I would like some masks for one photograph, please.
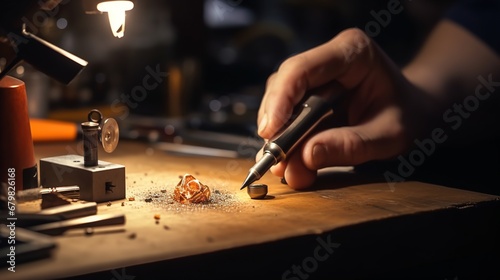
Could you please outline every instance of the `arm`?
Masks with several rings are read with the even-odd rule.
[[[498,94],[494,94],[496,88],[500,88],[500,56],[485,43],[462,26],[450,20],[443,20],[435,28],[418,54],[403,70],[405,77],[436,102],[435,115],[447,128],[451,126],[456,137],[448,141],[447,145],[462,145],[480,141],[498,135],[498,106],[500,106]],[[468,101],[470,106],[465,106]]]
[[[310,186],[315,180],[318,169],[330,166],[347,165],[355,165],[372,160],[388,159],[406,151],[412,144],[413,140],[422,135],[439,122],[444,109],[463,98],[471,90],[465,90],[459,94],[451,87],[450,81],[459,81],[464,83],[463,89],[474,87],[478,75],[489,73],[497,69],[498,57],[475,37],[455,24],[444,20],[437,27],[414,60],[401,71],[371,39],[358,29],[348,29],[324,44],[288,59],[280,67],[269,79],[258,116],[258,132],[261,137],[269,139],[276,133],[290,115],[292,109],[306,93],[308,89],[314,88],[335,80],[350,92],[347,101],[342,110],[338,112],[336,118],[346,119],[345,126],[338,127],[332,123],[325,123],[327,128],[315,134],[305,141],[302,147],[284,161],[272,168],[271,172],[280,177],[284,176],[291,188],[302,188]]]
[[[426,92],[433,95],[446,106],[451,102],[456,102],[460,98],[464,98],[464,96],[456,96],[449,88],[451,84],[455,81],[462,83],[461,85],[469,90],[464,90],[470,93],[478,83],[477,77],[499,72],[500,63],[499,56],[487,45],[468,31],[456,23],[449,20],[442,20],[430,35],[418,55],[402,70],[407,79],[424,90]]]

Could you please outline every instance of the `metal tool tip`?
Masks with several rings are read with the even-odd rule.
[[[248,186],[253,182],[255,181],[255,174],[254,174],[251,172],[250,172],[245,179],[240,189],[241,190],[242,190]]]

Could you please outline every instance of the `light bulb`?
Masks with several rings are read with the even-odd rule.
[[[97,9],[102,12],[107,12],[108,14],[111,29],[114,36],[120,38],[124,37],[125,25],[125,12],[131,10],[134,6],[133,2],[129,1],[106,1],[98,4]]]

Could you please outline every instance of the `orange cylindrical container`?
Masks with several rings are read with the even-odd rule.
[[[37,164],[34,153],[34,147],[31,133],[26,90],[24,82],[10,76],[6,76],[0,80],[0,176],[1,182],[7,183],[11,190],[15,189],[15,191],[38,187],[38,179]]]

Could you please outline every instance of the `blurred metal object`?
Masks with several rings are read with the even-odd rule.
[[[81,123],[83,133],[84,155],[84,166],[98,166],[98,142],[101,142],[104,150],[109,153],[113,152],[117,147],[119,139],[119,129],[116,120],[112,118],[103,119],[102,113],[96,109],[92,109],[88,115],[88,121]]]
[[[118,124],[116,120],[112,118],[108,118],[103,121],[103,123],[100,135],[100,140],[105,151],[109,153],[112,153],[116,148],[118,144],[119,140],[119,129]]]
[[[125,224],[125,214],[102,214],[100,215],[94,215],[78,218],[48,223],[43,224],[35,226],[28,228],[29,230],[50,235],[60,235],[70,229],[107,226],[117,225],[121,225]]]
[[[78,198],[79,196],[80,186],[59,186],[61,187],[41,188],[32,188],[34,189],[21,190],[16,193],[16,200],[19,202],[24,202],[36,200],[42,198],[44,194],[55,193],[60,193],[69,198]]]
[[[88,121],[81,124],[83,135],[84,159],[84,166],[90,167],[91,166],[98,166],[98,142],[99,128],[99,124],[94,122]]]
[[[62,221],[71,219],[84,217],[97,214],[97,203],[93,202],[88,202],[84,203],[79,203],[57,206],[46,209],[36,212],[20,212],[16,213],[17,223],[16,221],[16,226],[25,228],[30,227],[37,226],[43,224]],[[0,213],[0,219],[5,220],[10,216],[6,213]]]
[[[64,219],[69,219],[82,217],[90,215],[94,215],[97,214],[97,202],[86,202],[84,203],[77,203],[68,205],[64,205],[45,209],[36,213],[39,215],[56,215]]]
[[[7,75],[9,71],[16,67],[20,61],[25,61],[38,70],[64,84],[68,84],[81,72],[88,62],[40,38],[26,29],[26,25],[23,23],[21,31],[10,31],[9,37],[16,41],[11,41],[15,55],[0,73],[0,79]]]
[[[238,152],[229,150],[206,147],[176,143],[159,142],[154,144],[153,143],[153,147],[165,152],[173,154],[195,156],[219,157],[224,158],[238,158]]]

